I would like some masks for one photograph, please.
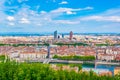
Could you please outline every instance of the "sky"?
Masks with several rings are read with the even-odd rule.
[[[72,31],[76,33],[120,33],[120,0],[0,0],[0,33],[7,33],[12,32],[19,33],[35,33],[52,32],[56,30],[59,32],[68,32]]]

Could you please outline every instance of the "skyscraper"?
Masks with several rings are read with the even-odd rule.
[[[58,35],[58,39],[60,39],[60,35]]]
[[[54,39],[57,39],[57,31],[58,30],[54,31]]]
[[[62,38],[64,38],[64,34],[62,34]]]
[[[69,36],[71,37],[68,39],[72,40],[73,36],[73,32],[71,30]]]

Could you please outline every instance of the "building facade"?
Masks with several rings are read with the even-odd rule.
[[[71,30],[69,36],[70,36],[70,40],[72,40],[73,36],[73,32]]]
[[[54,39],[55,39],[59,38],[57,36],[57,31],[58,30],[54,31]]]

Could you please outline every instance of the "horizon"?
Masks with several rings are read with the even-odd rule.
[[[0,32],[0,36],[2,34],[54,34],[54,30],[53,32]],[[73,34],[120,34],[120,32],[73,32],[72,30]],[[57,31],[58,34],[69,34],[70,32],[71,31],[65,32],[61,32]],[[56,30],[55,29],[55,31],[56,31]]]
[[[17,37],[24,36],[24,37],[27,36],[53,36],[55,34],[53,32],[49,32],[35,33],[25,33],[19,32],[21,33],[0,33],[0,36],[19,36]],[[73,35],[85,35],[98,36],[120,36],[120,33],[74,33],[73,31]],[[68,32],[64,33],[66,32],[62,33],[63,32],[57,32],[58,35],[63,35],[61,34],[67,35],[71,34]]]

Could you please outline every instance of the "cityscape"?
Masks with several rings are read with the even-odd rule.
[[[0,2],[0,13],[1,17],[0,22],[0,80],[120,80],[120,22],[120,14],[119,16],[120,9],[120,1],[118,0],[114,1],[110,0],[103,1],[98,0],[98,2],[94,0],[89,1],[89,0],[82,1],[72,0],[45,0],[47,1],[41,0],[15,0],[17,1],[11,0],[4,0]]]

